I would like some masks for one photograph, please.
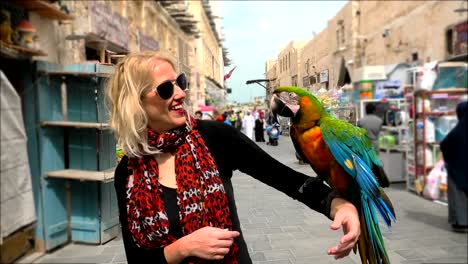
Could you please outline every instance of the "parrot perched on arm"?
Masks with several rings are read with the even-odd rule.
[[[361,232],[357,244],[362,264],[385,264],[390,263],[384,244],[377,217],[377,211],[389,228],[392,220],[396,221],[393,205],[381,187],[389,187],[389,182],[371,142],[364,129],[356,127],[349,123],[336,118],[324,109],[320,101],[313,95],[302,88],[290,86],[277,88],[274,92],[270,103],[270,107],[273,113],[282,116],[291,118],[290,135],[295,148],[297,152],[305,162],[309,163],[315,172],[345,199],[352,203],[358,209],[361,227]]]

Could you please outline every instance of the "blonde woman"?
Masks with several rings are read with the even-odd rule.
[[[293,170],[283,165],[264,152],[254,143],[234,128],[221,122],[196,120],[187,114],[184,103],[187,80],[185,75],[177,72],[170,58],[159,52],[143,52],[129,55],[119,63],[107,86],[107,97],[110,110],[110,125],[114,130],[125,155],[121,160],[115,172],[115,188],[117,194],[122,234],[128,263],[203,263],[207,261],[219,261],[223,263],[251,263],[246,244],[243,239],[233,193],[231,178],[234,170],[239,170],[252,176],[333,219],[332,228],[339,229],[342,225],[345,234],[337,245],[328,250],[328,254],[341,258],[349,254],[359,235],[359,221],[355,206],[335,196],[327,186]],[[302,191],[298,191],[307,182]]]

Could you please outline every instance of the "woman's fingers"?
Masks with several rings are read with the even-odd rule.
[[[235,238],[241,234],[236,231],[231,231],[226,229],[222,229],[213,227],[204,227],[189,235],[191,239],[193,247],[192,253],[191,255],[206,259],[215,260],[223,259],[224,257],[229,251],[233,243]]]

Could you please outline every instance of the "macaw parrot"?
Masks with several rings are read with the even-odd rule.
[[[270,103],[270,107],[273,113],[282,116],[291,118],[290,134],[294,147],[303,160],[308,163],[321,179],[325,181],[345,199],[354,204],[358,211],[361,225],[361,233],[357,243],[357,247],[363,264],[385,264],[389,263],[389,258],[385,248],[379,225],[376,210],[380,214],[387,226],[391,227],[391,220],[396,221],[393,205],[381,187],[389,187],[389,182],[365,129],[359,128],[347,122],[336,118],[326,110],[315,96],[302,88],[290,86],[277,88],[274,92]]]

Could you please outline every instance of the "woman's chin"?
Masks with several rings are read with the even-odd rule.
[[[187,118],[185,114],[185,113],[183,114],[177,114],[173,117],[173,121],[175,125],[175,127],[178,127],[183,125],[186,124],[187,120]]]

